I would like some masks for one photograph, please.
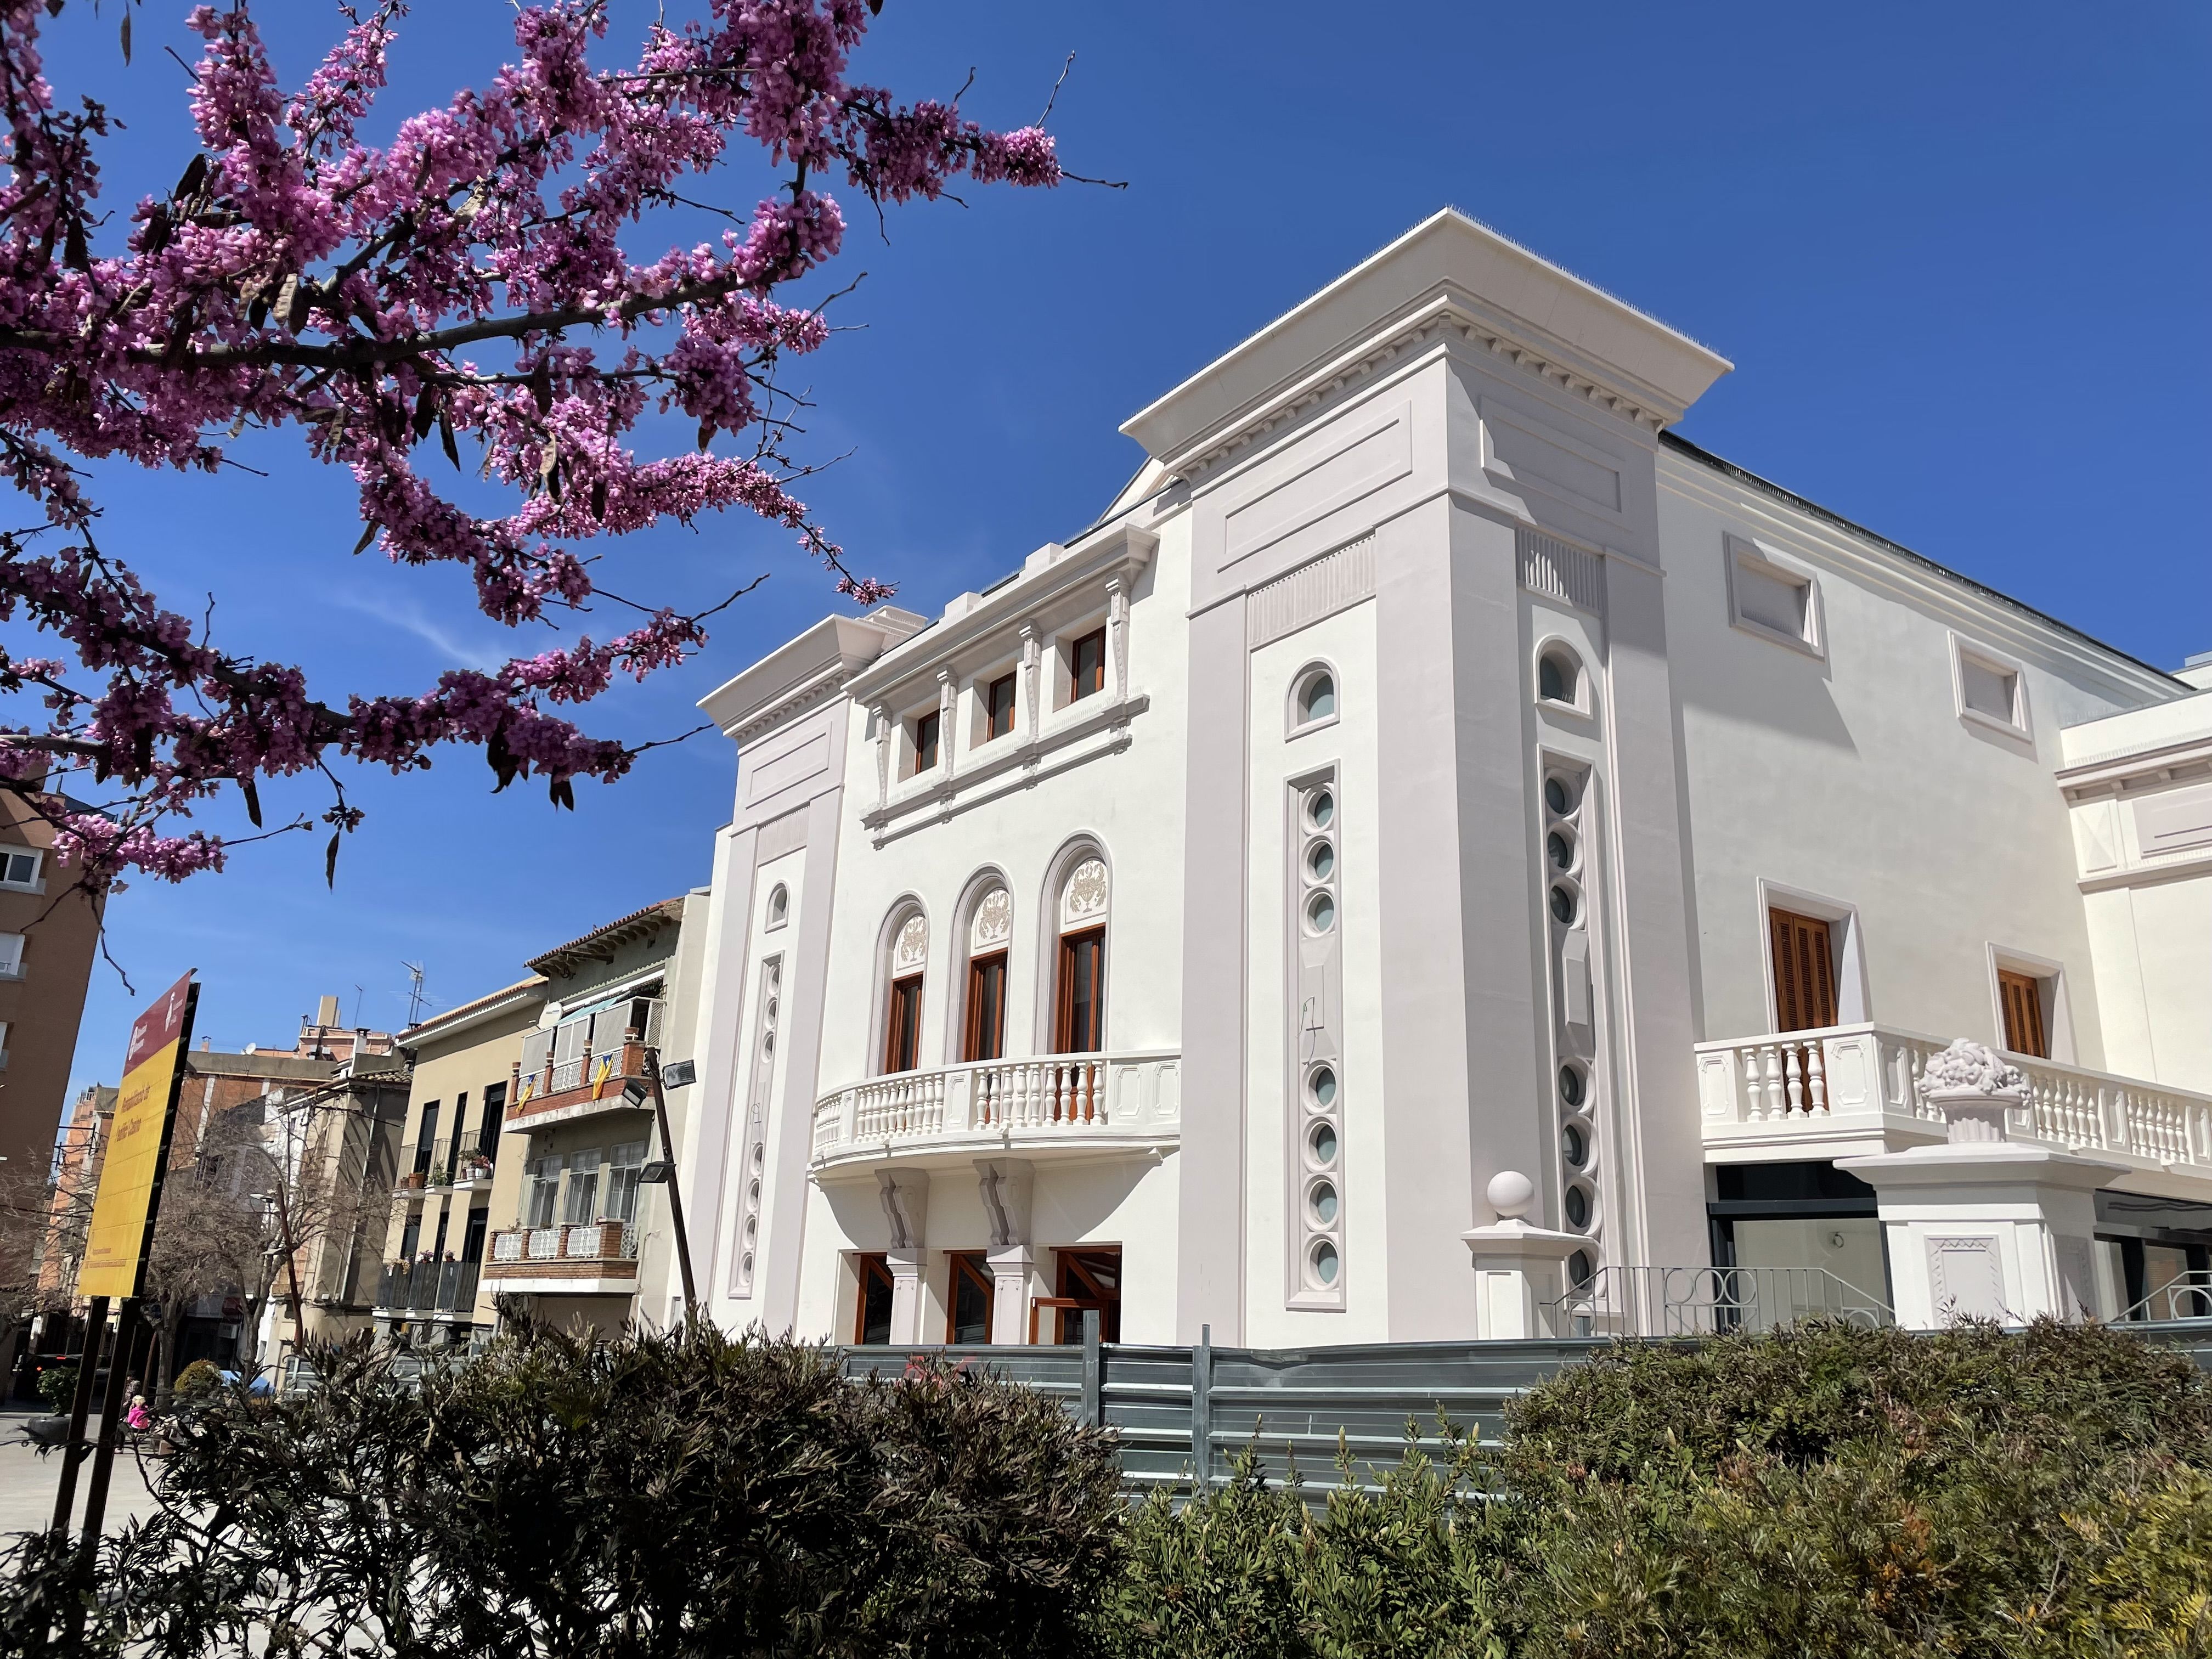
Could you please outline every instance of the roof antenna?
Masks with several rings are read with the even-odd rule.
[[[420,1013],[425,997],[423,988],[424,968],[422,963],[402,961],[402,965],[408,970],[410,980],[408,1025],[411,1026],[419,1023]]]

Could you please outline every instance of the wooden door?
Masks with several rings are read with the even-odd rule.
[[[985,1255],[975,1253],[956,1253],[950,1255],[950,1291],[946,1342],[950,1346],[988,1345],[991,1341],[995,1287]]]
[[[1104,928],[1097,927],[1064,935],[1060,942],[1054,1025],[1054,1050],[1060,1054],[1097,1053],[1103,1048],[1103,1011]]]
[[[854,1341],[859,1346],[884,1346],[890,1343],[895,1285],[885,1255],[876,1254],[857,1256],[855,1263],[859,1282]]]
[[[1783,1031],[1815,1030],[1839,1024],[1830,922],[1775,908],[1770,910],[1777,1030]]]
[[[2050,1057],[2048,1035],[2043,1006],[2041,981],[2028,975],[2002,969],[1998,974],[2006,1048],[2014,1053],[2045,1059]]]
[[[1006,952],[999,951],[970,960],[962,1058],[968,1061],[983,1061],[1004,1058],[1005,1012],[1007,960]]]
[[[886,1012],[885,1039],[883,1070],[887,1074],[915,1070],[917,1061],[922,977],[917,975],[894,981],[890,988]]]

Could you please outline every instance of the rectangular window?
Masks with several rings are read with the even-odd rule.
[[[854,1259],[859,1281],[854,1342],[860,1346],[888,1346],[890,1340],[893,1285],[886,1258],[884,1255],[860,1255]]]
[[[1103,1049],[1103,994],[1104,928],[1094,928],[1061,937],[1055,1012],[1055,1053],[1094,1053]]]
[[[404,1224],[400,1238],[398,1259],[404,1261],[411,1260],[416,1254],[420,1237],[422,1218],[420,1212],[410,1212]]]
[[[458,1174],[465,1146],[463,1129],[466,1121],[467,1092],[463,1091],[456,1096],[452,1136],[444,1145],[441,1161],[444,1177],[447,1184],[451,1184]]]
[[[918,1061],[918,1039],[923,976],[916,975],[894,981],[889,992],[883,1070],[887,1073],[913,1071]]]
[[[985,736],[988,740],[1010,734],[1013,730],[1017,676],[1010,672],[991,682],[984,691]]]
[[[990,1344],[994,1288],[986,1256],[980,1253],[956,1253],[950,1256],[949,1311],[945,1342],[957,1346]]]
[[[527,1167],[526,1205],[523,1225],[533,1229],[549,1227],[554,1224],[562,1161],[557,1155],[547,1155],[532,1161]]]
[[[430,1251],[432,1261],[443,1261],[446,1256],[446,1249],[450,1213],[449,1208],[441,1208]]]
[[[1103,690],[1106,631],[1102,628],[1072,641],[1066,648],[1070,678],[1069,702]]]
[[[1005,1021],[1007,961],[1005,951],[999,951],[970,961],[967,994],[966,1018],[962,1058],[969,1061],[991,1060],[1004,1057]]]
[[[499,1084],[487,1087],[483,1092],[483,1103],[477,1140],[477,1151],[487,1158],[495,1158],[505,1109],[507,1085]]]
[[[0,849],[0,885],[10,888],[35,888],[39,881],[42,854],[35,850],[15,848]]]
[[[1830,922],[1775,908],[1769,913],[1772,951],[1777,1027],[1781,1031],[1822,1029],[1839,1024]]]
[[[2019,726],[2016,712],[2018,675],[1969,657],[1960,658],[1961,699],[1965,708],[2008,726]]]
[[[440,1103],[433,1101],[424,1106],[417,1130],[414,1172],[427,1176],[432,1164],[440,1116]]]
[[[1058,1298],[1073,1305],[1056,1308],[1059,1328],[1056,1339],[1063,1345],[1082,1341],[1082,1314],[1091,1308],[1100,1311],[1101,1340],[1109,1343],[1119,1342],[1121,1248],[1109,1247],[1056,1251]]]
[[[2050,1058],[2049,1039],[2044,1006],[2045,981],[2036,977],[2012,970],[2000,969],[1998,975],[2006,1048],[2014,1053],[2045,1059]]]
[[[615,1146],[611,1150],[608,1176],[608,1194],[604,1214],[627,1222],[635,1219],[640,1176],[644,1162],[646,1142],[641,1140]]]
[[[916,717],[912,726],[913,760],[912,775],[919,775],[936,768],[939,763],[940,716],[936,711]]]
[[[568,1224],[586,1224],[599,1218],[599,1170],[601,1156],[597,1148],[568,1154],[568,1180],[562,1221]]]
[[[488,1229],[488,1210],[480,1208],[470,1211],[465,1232],[461,1259],[465,1263],[477,1263],[483,1261]]]
[[[1729,538],[1728,573],[1731,619],[1738,625],[1819,655],[1821,650],[1816,587],[1812,575],[1772,562],[1751,544]]]
[[[18,978],[21,976],[25,935],[13,933],[0,933],[0,978]]]

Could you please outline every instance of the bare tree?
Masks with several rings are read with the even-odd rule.
[[[57,1171],[10,1160],[0,1163],[0,1364],[4,1364],[22,1327],[41,1311],[65,1310],[70,1305],[91,1209],[92,1183],[82,1171],[65,1166]],[[6,1397],[7,1378],[0,1376],[0,1399]]]
[[[179,1333],[190,1304],[200,1297],[242,1295],[264,1277],[271,1241],[268,1205],[259,1188],[268,1160],[260,1115],[251,1103],[215,1115],[202,1130],[192,1164],[169,1170],[165,1179],[153,1246],[149,1257],[145,1293],[160,1308],[156,1351],[149,1357],[147,1378],[157,1398],[165,1398],[174,1382]]]

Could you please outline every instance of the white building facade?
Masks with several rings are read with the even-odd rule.
[[[702,1304],[716,1322],[848,1341],[1060,1341],[1094,1308],[1111,1340],[1297,1346],[1505,1334],[1486,1272],[1505,1258],[1531,1305],[1638,1268],[1817,1267],[1886,1304],[2009,1313],[2042,1297],[2112,1316],[2206,1260],[2212,1200],[2212,698],[1670,436],[1666,430],[1730,366],[1711,352],[1455,213],[1428,221],[1127,422],[1148,460],[1096,526],[930,620],[895,608],[823,621],[703,700],[742,756],[734,818],[719,835],[706,914],[680,1168]],[[1957,1037],[2008,1052],[2002,1158],[2057,1159],[2049,1179],[1984,1158],[1960,1175],[1883,1164],[1958,1139],[1922,1072]]]

